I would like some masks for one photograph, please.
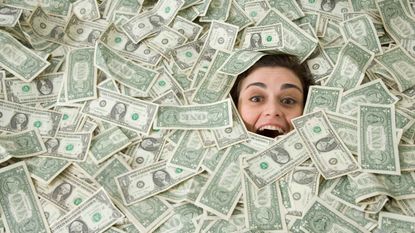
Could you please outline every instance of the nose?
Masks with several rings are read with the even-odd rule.
[[[281,117],[283,115],[282,108],[277,102],[278,101],[268,101],[268,103],[263,107],[265,107],[264,112],[266,116],[274,117]]]

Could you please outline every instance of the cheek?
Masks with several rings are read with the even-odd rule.
[[[250,107],[245,105],[242,105],[238,106],[238,111],[248,130],[248,131],[252,131],[259,114],[258,115],[258,111],[253,108]]]
[[[302,115],[303,111],[303,108],[304,107],[300,106],[297,108],[288,110],[285,115],[286,117],[287,122],[290,124],[291,129],[293,129],[293,127],[291,121],[293,119],[298,117]]]

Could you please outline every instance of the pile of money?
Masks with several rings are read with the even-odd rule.
[[[415,0],[409,0],[143,0],[52,0],[48,1],[2,0],[0,7],[0,232],[16,233],[77,232],[111,233],[132,232],[223,233],[236,232],[415,232]],[[266,54],[291,53],[308,66],[316,84],[310,88],[303,115],[292,120],[293,130],[274,139],[248,132],[229,94],[238,76]]]

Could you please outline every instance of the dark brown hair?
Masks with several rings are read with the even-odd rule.
[[[288,69],[292,71],[299,79],[302,85],[304,97],[303,101],[304,105],[308,94],[308,90],[310,85],[314,85],[314,81],[310,72],[307,65],[299,62],[299,61],[295,56],[286,54],[276,54],[274,55],[266,55],[262,57],[253,65],[249,69],[238,75],[238,76],[230,92],[230,93],[235,104],[237,107],[241,86],[241,82],[251,73],[258,68],[263,67],[283,67]]]

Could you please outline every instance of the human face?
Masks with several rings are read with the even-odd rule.
[[[282,67],[260,67],[251,72],[241,83],[237,108],[246,126],[249,131],[273,138],[282,134],[286,134],[293,129],[291,119],[295,118],[301,115],[303,111],[304,102],[304,93],[300,79],[289,69]]]

